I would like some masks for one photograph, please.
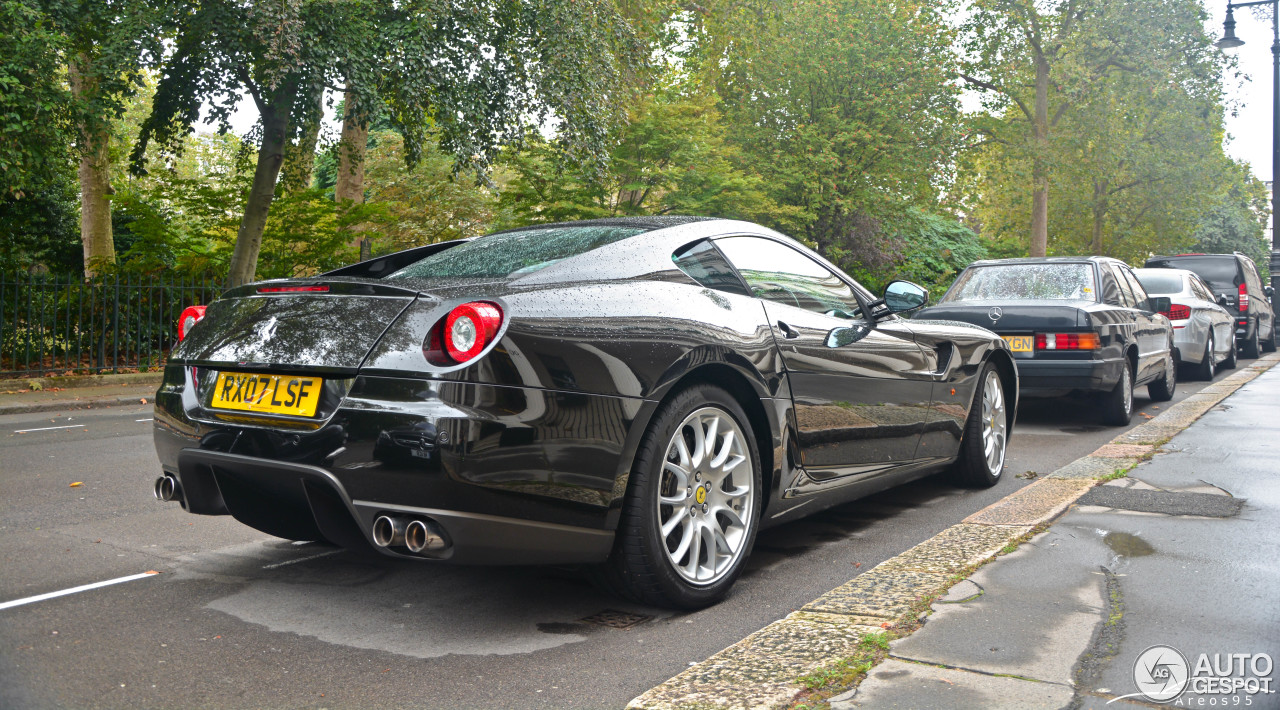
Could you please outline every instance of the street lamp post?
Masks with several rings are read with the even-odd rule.
[[[1277,207],[1280,203],[1277,199],[1277,189],[1280,185],[1280,0],[1258,0],[1251,2],[1228,2],[1223,37],[1215,45],[1224,50],[1241,46],[1245,43],[1235,35],[1234,9],[1257,6],[1271,6],[1272,16],[1273,41],[1271,48],[1273,59],[1273,145],[1271,193],[1272,191],[1272,263],[1277,263],[1276,251],[1280,249],[1280,244],[1275,243],[1277,221],[1280,217]]]

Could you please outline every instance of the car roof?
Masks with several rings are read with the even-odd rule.
[[[1058,263],[1062,264],[1097,263],[1109,262],[1116,263],[1125,263],[1118,259],[1104,256],[1057,256],[1053,257],[1028,257],[981,260],[972,262],[971,266],[1003,265],[1010,264],[1053,264]]]
[[[628,227],[652,231],[699,222],[718,221],[713,217],[663,215],[659,216],[638,216],[569,221],[523,226],[491,233],[489,234],[500,234],[512,232],[521,232],[542,229],[550,229],[580,226],[601,226]]]

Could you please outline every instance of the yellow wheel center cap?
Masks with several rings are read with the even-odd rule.
[[[698,487],[695,494],[695,498],[696,502],[700,505],[705,503],[706,499],[706,489],[703,487]]]

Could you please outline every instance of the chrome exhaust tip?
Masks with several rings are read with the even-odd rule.
[[[405,535],[408,521],[404,518],[381,515],[375,519],[372,529],[373,542],[379,547],[386,547],[405,544]]]
[[[405,531],[405,545],[411,553],[420,553],[424,551],[436,551],[446,548],[446,543],[444,537],[434,523],[416,519],[409,523]]]
[[[153,491],[156,499],[162,502],[170,502],[176,499],[180,496],[181,487],[177,480],[174,476],[167,474],[158,478],[155,482]]]

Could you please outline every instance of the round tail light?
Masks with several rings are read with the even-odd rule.
[[[493,341],[502,323],[503,313],[498,305],[490,302],[476,301],[460,305],[451,310],[447,316],[433,327],[423,351],[429,362],[439,365],[462,364],[475,358]]]

